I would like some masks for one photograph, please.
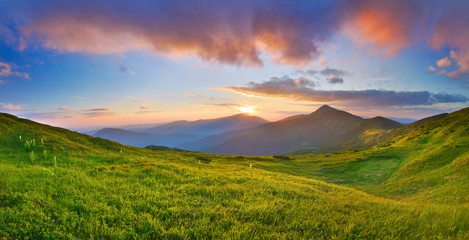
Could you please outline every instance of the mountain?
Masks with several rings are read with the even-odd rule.
[[[387,130],[401,126],[401,124],[386,118],[380,117],[369,119],[364,119],[346,112],[338,110],[326,105],[324,105],[311,114],[294,116],[275,122],[264,124],[256,127],[235,132],[231,132],[208,138],[212,143],[218,141],[218,144],[201,149],[187,148],[191,150],[196,150],[213,153],[238,155],[242,154],[251,155],[266,155],[281,154],[301,149],[308,149],[307,152],[323,152],[340,150],[349,148],[349,144],[343,144],[358,138],[362,133],[370,129]],[[207,141],[207,138],[200,140],[200,142]],[[198,146],[206,146],[202,142]],[[196,146],[196,142],[191,144]]]
[[[269,122],[257,116],[242,113],[231,116],[213,119],[208,119],[193,121],[177,121],[150,128],[147,128],[136,130],[140,132],[161,134],[182,133],[190,134],[201,135],[207,136],[241,129],[254,127]]]
[[[238,114],[232,116],[214,119],[191,121],[178,121],[154,127],[140,129],[128,130],[117,128],[107,128],[97,131],[93,136],[111,140],[127,145],[139,147],[144,147],[150,145],[160,145],[170,147],[178,147],[188,142],[192,142],[210,135],[216,134],[253,127],[266,123],[267,121],[259,117],[246,114]]]

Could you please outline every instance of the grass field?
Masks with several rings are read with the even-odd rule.
[[[252,239],[469,239],[469,142],[466,110],[433,122],[421,123],[383,135],[382,144],[373,148],[316,155],[301,155],[284,158],[241,156],[229,156],[187,152],[155,151],[124,146],[116,143],[0,114],[0,239],[72,239],[76,238],[115,239],[209,239],[213,238]]]

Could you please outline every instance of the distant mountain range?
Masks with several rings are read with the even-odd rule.
[[[238,114],[232,116],[213,119],[192,121],[177,121],[148,128],[142,128],[130,130],[117,128],[106,128],[96,131],[93,136],[102,138],[118,142],[127,145],[139,147],[144,147],[150,145],[155,145],[171,147],[178,147],[188,142],[192,142],[212,135],[254,127],[269,122],[259,117],[246,114]]]
[[[93,136],[112,140],[123,144],[140,147],[151,145],[165,146],[187,150],[222,154],[245,155],[273,155],[271,154],[326,152],[367,146],[371,143],[362,139],[363,134],[374,135],[402,126],[400,123],[386,118],[380,117],[365,119],[337,109],[324,105],[311,114],[295,115],[276,122],[269,122],[259,117],[245,114],[239,114],[222,118],[193,121],[178,121],[154,127],[129,130],[113,128],[107,128],[97,131]]]

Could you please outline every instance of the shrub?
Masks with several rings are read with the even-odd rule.
[[[211,158],[210,158],[203,156],[196,156],[195,159],[199,160],[201,162],[208,164],[212,161]]]

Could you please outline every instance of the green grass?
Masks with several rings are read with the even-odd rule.
[[[443,121],[440,126],[426,125],[417,131],[427,132],[432,129],[431,137],[407,131],[406,136],[394,134],[392,139],[386,139],[381,147],[316,155],[312,154],[277,158],[272,157],[230,156],[185,152],[155,151],[130,147],[57,128],[53,128],[5,115],[0,116],[0,239],[89,239],[219,239],[223,238],[240,239],[469,239],[468,170],[469,162],[467,128],[445,133],[447,129]],[[196,159],[211,159],[205,163]],[[33,139],[34,144],[25,144]],[[395,142],[385,147],[391,141]]]

